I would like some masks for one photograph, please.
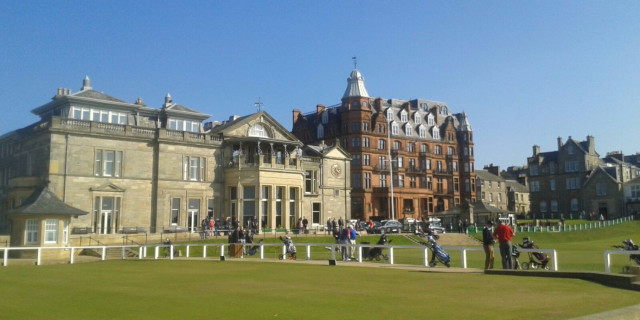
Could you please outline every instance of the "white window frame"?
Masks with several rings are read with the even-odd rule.
[[[113,150],[97,149],[95,150],[94,165],[95,165],[94,172],[94,176],[109,177],[121,177],[122,173],[123,151]],[[110,158],[109,155],[113,155],[113,159]]]
[[[434,114],[429,113],[429,115],[427,117],[427,125],[430,126],[434,126],[435,124],[435,119],[433,115]]]
[[[37,244],[38,242],[39,230],[39,221],[36,219],[27,219],[25,225],[25,244]]]
[[[183,180],[188,181],[206,181],[206,164],[207,160],[206,157],[192,156],[183,156]]]
[[[438,140],[440,140],[440,134],[438,126],[434,126],[432,130],[432,135],[433,139]]]
[[[47,219],[43,222],[45,222],[44,241],[45,244],[53,244],[58,243],[58,219]]]

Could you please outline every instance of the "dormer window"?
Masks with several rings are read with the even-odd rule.
[[[250,128],[249,132],[249,136],[256,137],[263,137],[268,138],[269,136],[265,128],[260,124],[255,124]]]
[[[399,133],[399,128],[397,124],[398,123],[393,122],[391,126],[392,131],[391,132],[392,135],[398,135]]]
[[[406,136],[412,136],[413,127],[412,129],[412,127],[408,122],[405,126],[405,132]]]
[[[426,138],[427,132],[426,128],[422,125],[420,125],[419,130],[419,136],[422,138]]]
[[[329,120],[329,118],[328,111],[324,111],[322,114],[322,120],[321,118],[322,124],[327,124]]]
[[[428,107],[427,103],[422,103],[421,102],[420,107],[423,111],[428,111]]]
[[[433,139],[437,140],[441,139],[440,138],[439,128],[436,126],[434,126],[432,130],[432,135]]]
[[[200,123],[195,121],[186,120],[180,119],[169,119],[168,125],[168,129],[172,130],[181,131],[196,132],[200,132]]]
[[[74,119],[81,120],[99,122],[116,124],[125,125],[127,124],[127,113],[89,108],[74,106],[70,108],[69,117]]]
[[[438,109],[439,114],[443,115],[447,115],[448,114],[448,110],[447,106],[440,105],[439,104]]]
[[[416,125],[421,124],[421,117],[419,113],[417,112],[415,113],[414,114],[414,122]]]
[[[386,113],[388,114],[386,116],[388,121],[392,121],[393,119],[393,112],[391,108],[389,108]]]
[[[430,127],[431,126],[435,125],[435,119],[433,114],[429,113],[428,117],[427,118],[427,123]]]
[[[400,117],[401,115],[401,122],[406,123],[408,120],[407,112],[404,110],[402,110]]]

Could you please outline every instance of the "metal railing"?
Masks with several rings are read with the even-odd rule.
[[[629,250],[608,250],[604,251],[604,257],[605,273],[611,273],[611,255],[620,254],[628,255],[635,254],[636,254],[640,255],[640,250],[633,251]]]

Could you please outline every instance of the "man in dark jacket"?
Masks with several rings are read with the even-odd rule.
[[[493,237],[493,231],[492,229],[493,225],[492,221],[488,221],[483,231],[483,246],[485,253],[485,269],[493,269],[494,261],[494,245],[495,241]]]

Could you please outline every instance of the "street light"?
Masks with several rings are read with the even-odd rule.
[[[391,216],[391,220],[395,220],[394,200],[393,177],[392,159],[391,154],[391,119],[389,119],[388,124],[387,130],[388,132],[388,153],[389,161],[390,183],[390,190]]]

